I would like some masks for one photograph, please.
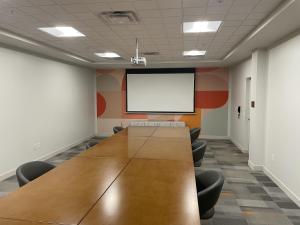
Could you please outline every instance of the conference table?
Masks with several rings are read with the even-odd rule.
[[[200,219],[198,207],[194,168],[193,164],[189,131],[188,127],[129,127],[103,141],[73,158],[66,161],[49,172],[6,196],[0,198],[0,225],[35,225],[52,224],[57,225],[61,224],[70,225],[78,224],[83,225],[200,225]]]

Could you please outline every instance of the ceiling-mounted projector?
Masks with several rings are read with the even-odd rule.
[[[142,64],[142,65],[146,66],[146,59],[145,57],[141,57],[139,56],[138,47],[138,39],[136,39],[136,56],[131,57],[131,64],[134,65],[138,65]]]

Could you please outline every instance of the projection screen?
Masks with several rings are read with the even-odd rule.
[[[128,113],[194,113],[194,100],[195,78],[195,74],[193,70],[186,70],[182,72],[178,71],[175,73],[171,71],[160,70],[156,72],[150,70],[145,73],[136,71],[133,73],[128,71],[126,76],[127,86],[127,91],[126,108]]]

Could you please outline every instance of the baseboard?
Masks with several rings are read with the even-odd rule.
[[[273,182],[277,184],[287,195],[291,200],[295,202],[295,204],[297,204],[300,208],[300,197],[299,197],[292,191],[278,178],[268,169],[265,167],[264,166],[263,170],[266,175],[268,175],[269,178],[273,180]]]
[[[252,170],[257,171],[263,171],[264,167],[263,165],[259,165],[255,164],[249,160],[248,161],[248,165]]]
[[[31,161],[44,161],[60,153],[78,145],[83,142],[92,138],[95,135],[91,135],[91,136],[84,138],[78,140],[72,143],[73,144],[66,145],[50,153],[34,159]],[[17,168],[14,168],[10,170],[1,174],[0,175],[0,181],[2,181],[14,175]]]
[[[212,139],[223,140],[227,140],[230,138],[227,136],[223,136],[209,135],[201,135],[197,138],[204,139]]]
[[[229,136],[230,141],[239,148],[240,151],[244,153],[248,153],[249,152],[248,149],[247,149],[240,144],[236,141],[230,137]]]

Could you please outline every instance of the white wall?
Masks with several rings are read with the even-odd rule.
[[[249,59],[235,66],[230,69],[230,91],[229,89],[230,95],[229,120],[229,135],[232,141],[243,151],[248,151],[248,121],[246,117],[246,91],[245,93],[246,87],[246,82],[247,78],[251,77],[251,59]],[[238,118],[237,109],[238,106],[241,106],[241,113],[240,118]]]
[[[233,111],[234,107],[239,104],[243,105],[243,101],[245,93],[245,86],[244,81],[250,70],[251,80],[251,99],[256,102],[255,108],[251,108],[250,119],[250,139],[249,164],[252,168],[264,170],[289,196],[293,200],[300,206],[300,180],[299,176],[300,166],[299,159],[300,151],[300,147],[299,143],[300,135],[299,129],[300,125],[300,90],[299,86],[300,82],[300,35],[297,36],[267,51],[261,50],[253,52],[252,59],[231,68],[231,84],[230,88],[231,92],[230,131],[230,136],[234,142],[242,146],[245,129],[243,122],[237,119],[236,115]]]
[[[257,169],[262,169],[264,164],[265,158],[265,130],[266,108],[267,79],[268,63],[268,52],[264,50],[257,50],[252,53],[252,57],[251,84],[251,89],[250,100],[255,102],[255,106],[250,108],[250,116],[249,155],[249,164],[252,168]]]
[[[282,188],[284,188],[296,202],[300,205],[300,179],[299,175],[300,167],[300,147],[299,143],[300,139],[300,121],[299,117],[300,113],[300,60],[300,35],[274,48],[269,51],[268,83],[267,92],[266,141],[265,145],[266,153],[265,168],[267,172],[275,178]]]
[[[95,134],[95,76],[94,71],[50,60],[3,48],[0,48],[0,63],[1,61],[0,73],[0,180],[13,173],[16,167],[25,162],[41,158],[45,158],[55,152],[77,143]],[[34,150],[34,145],[40,142],[40,146],[35,147],[39,150]]]

